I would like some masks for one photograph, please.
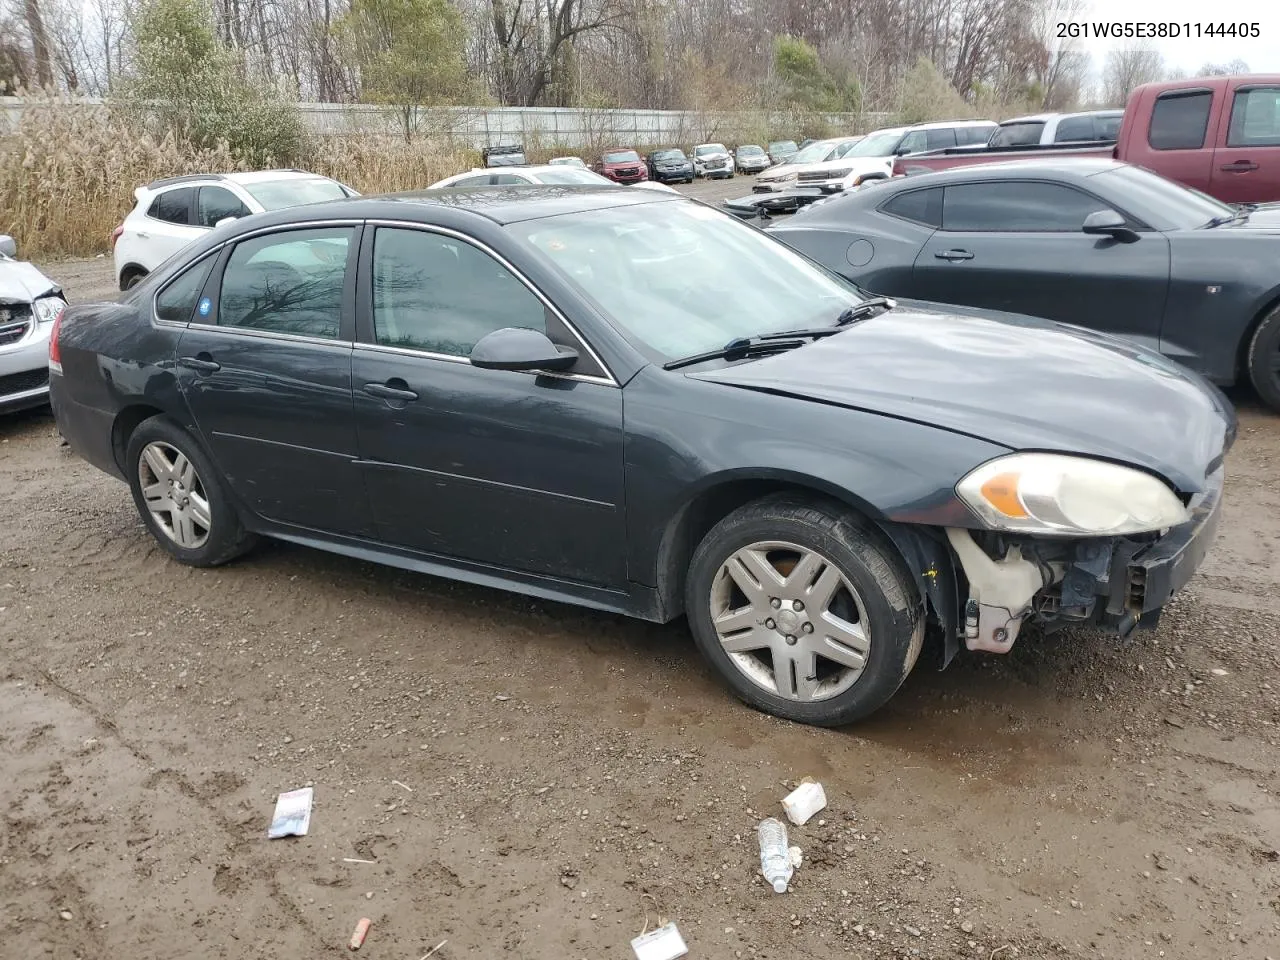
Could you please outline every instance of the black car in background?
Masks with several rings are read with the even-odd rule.
[[[1102,158],[1076,158],[960,167],[887,181],[804,208],[790,221],[769,225],[769,233],[875,293],[1033,315],[1121,336],[1182,363],[1220,385],[1249,382],[1268,406],[1280,411],[1280,208],[1232,207],[1140,168]]]
[[[662,183],[692,183],[695,176],[694,164],[680,148],[667,148],[648,153],[645,159],[649,174],[649,179]]]
[[[931,660],[942,666],[959,648],[1007,652],[1025,621],[1098,625],[1124,633],[1155,622],[1165,601],[1191,577],[1213,538],[1221,501],[1224,454],[1236,432],[1232,410],[1205,382],[1141,347],[1029,318],[871,298],[747,224],[673,192],[614,187],[512,186],[345,200],[255,215],[210,231],[113,303],[72,305],[58,314],[50,340],[51,399],[60,430],[76,453],[129,484],[143,524],[174,559],[201,567],[229,562],[264,535],[404,568],[663,622],[686,614],[697,645],[737,695],[757,707],[804,723],[839,724],[870,714],[892,696],[929,642]]]

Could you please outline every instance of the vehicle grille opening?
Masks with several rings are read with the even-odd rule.
[[[49,380],[48,367],[38,369],[0,377],[0,397],[48,386]]]
[[[24,304],[0,306],[0,346],[12,344],[21,340],[27,333],[32,321],[31,306]]]

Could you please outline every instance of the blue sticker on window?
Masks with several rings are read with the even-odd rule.
[[[206,317],[210,314],[212,306],[211,299],[207,297],[200,299],[198,306],[198,312],[202,317]]]

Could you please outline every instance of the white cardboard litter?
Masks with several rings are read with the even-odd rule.
[[[674,960],[687,954],[689,949],[673,921],[651,932],[635,938],[630,942],[637,960]]]
[[[279,794],[267,838],[274,839],[292,835],[304,836],[308,833],[313,796],[313,788],[307,787]]]
[[[825,807],[827,803],[824,789],[820,783],[813,781],[805,781],[791,793],[781,801],[789,820],[796,825],[803,825],[814,815]]]

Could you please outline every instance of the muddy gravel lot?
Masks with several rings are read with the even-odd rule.
[[[655,626],[396,571],[286,545],[269,545],[221,570],[190,570],[169,560],[144,531],[125,488],[61,449],[47,413],[0,418],[0,956],[73,958],[295,958],[342,955],[358,918],[373,920],[362,956],[415,960],[445,940],[433,958],[630,958],[629,939],[673,919],[697,958],[1280,958],[1280,486],[1280,421],[1241,396],[1241,434],[1230,460],[1225,524],[1206,565],[1158,628],[1126,646],[1088,634],[1025,635],[1007,658],[964,656],[946,672],[918,669],[886,711],[856,729],[813,730],[754,713],[729,697],[697,656],[682,624]],[[754,826],[805,775],[824,782],[830,807],[791,836],[806,857],[788,895],[777,896],[759,879]],[[314,785],[312,826],[306,838],[265,839],[277,793]],[[76,300],[110,293],[110,260],[45,265]],[[718,200],[750,190],[742,177],[697,190]]]

